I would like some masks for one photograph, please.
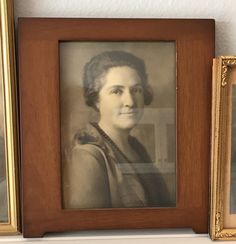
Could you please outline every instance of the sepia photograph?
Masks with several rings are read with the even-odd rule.
[[[60,94],[62,170],[63,180],[63,202],[64,208],[116,208],[149,207],[176,207],[176,124],[175,120],[176,94],[175,68],[176,55],[174,42],[113,42],[109,43],[103,42],[60,42]]]
[[[225,188],[224,193],[224,226],[227,228],[234,228],[236,225],[236,186],[235,188],[236,182],[236,124],[236,68],[232,66],[232,67],[228,66],[227,73],[225,81],[228,87],[228,90],[226,94],[227,104],[227,120],[228,118],[227,126],[226,149],[227,155],[226,162],[224,168],[224,183]]]
[[[214,59],[213,72],[213,108],[212,112],[213,117],[212,124],[212,180],[211,188],[212,193],[211,206],[211,231],[210,235],[213,240],[217,239],[224,240],[236,240],[236,57],[232,56],[224,56]]]
[[[18,132],[18,106],[17,89],[16,76],[15,53],[14,28],[13,0],[1,0],[0,3],[0,235],[13,234],[18,234],[20,227],[20,219],[18,213],[20,208],[18,194],[19,187],[18,176],[18,165],[19,161],[18,154],[19,141]]]
[[[0,221],[1,223],[8,222],[8,201],[7,190],[6,169],[5,148],[5,139],[4,131],[5,133],[4,116],[4,106],[3,101],[4,103],[3,88],[3,76],[2,65],[2,61],[0,58]],[[2,52],[0,47],[0,56],[2,56]],[[0,42],[0,46],[1,48],[1,44]]]
[[[231,156],[230,179],[230,213],[232,214],[236,214],[236,69],[234,69],[232,73],[231,71],[232,87],[232,104],[231,111],[232,115],[231,124]]]

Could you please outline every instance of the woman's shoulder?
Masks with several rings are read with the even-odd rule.
[[[81,159],[90,157],[95,159],[99,161],[104,161],[106,158],[105,152],[107,151],[107,147],[103,139],[96,129],[93,125],[94,124],[90,123],[85,126],[85,127],[81,128],[75,133],[70,151],[70,158],[72,155],[72,159],[75,158],[79,158]]]
[[[64,201],[65,206],[70,208],[79,207],[85,208],[102,207],[106,207],[110,206],[109,193],[109,188],[108,179],[105,161],[101,151],[97,146],[89,144],[85,144],[83,145],[76,145],[71,151],[71,158],[65,167],[64,176],[65,182],[64,187],[64,191],[67,197]]]
[[[103,143],[103,139],[97,130],[93,125],[93,123],[90,123],[88,124],[82,128],[78,129],[78,130],[74,135],[73,140],[73,144],[76,145],[81,145],[92,144],[97,145],[101,147],[102,147]]]
[[[72,160],[76,158],[78,159],[88,158],[88,157],[93,158],[99,161],[99,162],[103,160],[104,160],[105,155],[103,151],[99,146],[92,144],[78,144],[74,146],[71,151]]]

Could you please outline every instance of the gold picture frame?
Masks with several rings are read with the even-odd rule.
[[[0,222],[0,235],[9,234],[15,234],[19,232],[19,204],[18,191],[19,187],[18,178],[18,168],[17,164],[19,159],[18,154],[19,153],[18,146],[19,144],[17,112],[17,95],[15,55],[14,32],[14,25],[13,2],[12,0],[0,0],[0,63],[1,95],[0,99],[1,101],[2,119],[0,122],[3,129],[2,135],[4,142],[1,149],[4,153],[4,157],[0,158],[4,166],[2,172],[6,173],[3,175],[4,179],[5,193],[2,186],[0,192],[3,191],[2,196],[6,197],[6,218]]]
[[[234,199],[236,192],[234,189],[235,173],[235,148],[235,120],[236,116],[235,109],[236,101],[235,97],[236,79],[236,56],[222,56],[213,60],[213,73],[212,116],[212,129],[211,174],[211,214],[210,235],[213,240],[236,240],[236,203]]]

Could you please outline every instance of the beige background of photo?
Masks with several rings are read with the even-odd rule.
[[[130,52],[141,58],[145,61],[149,82],[152,87],[154,94],[154,98],[152,103],[144,109],[144,115],[138,126],[133,129],[132,133],[144,144],[152,159],[156,164],[160,172],[164,174],[173,200],[176,196],[175,156],[176,148],[175,124],[176,92],[176,54],[174,42],[60,42],[60,76],[61,136],[62,160],[62,167],[65,162],[65,154],[70,147],[73,136],[79,128],[83,128],[89,121],[98,121],[98,114],[92,109],[85,105],[83,96],[82,83],[83,67],[92,57],[104,51],[113,50],[121,50]]]

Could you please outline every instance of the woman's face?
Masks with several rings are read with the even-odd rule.
[[[140,78],[135,69],[125,66],[121,67],[116,67],[110,68],[101,81],[103,85],[99,93],[98,101],[96,105],[100,113],[100,122],[107,124],[110,127],[127,130],[131,129],[137,124],[141,117],[143,113],[144,102],[143,89]]]

